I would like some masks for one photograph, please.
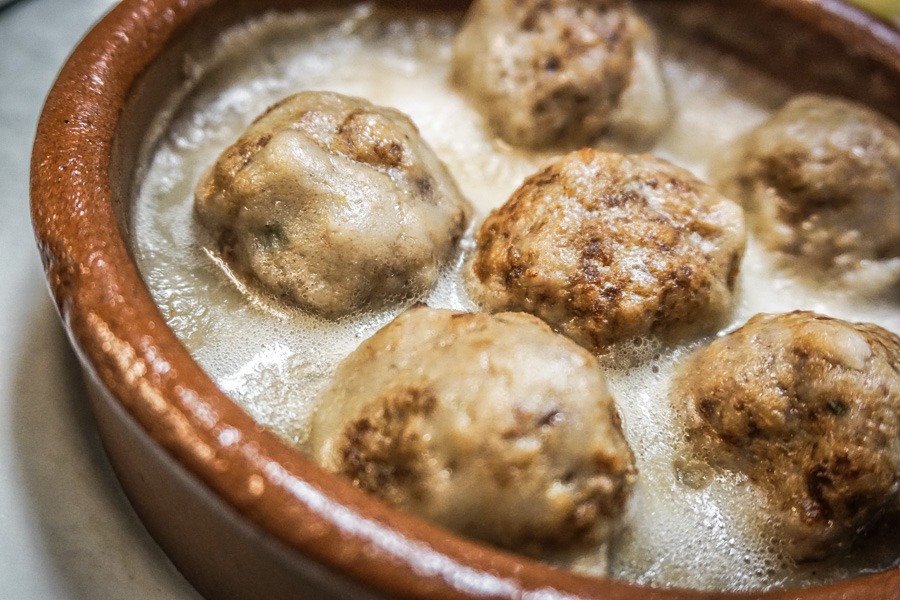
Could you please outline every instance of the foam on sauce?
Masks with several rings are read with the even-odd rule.
[[[193,189],[201,174],[259,113],[282,97],[303,90],[326,90],[364,97],[377,104],[392,106],[408,113],[479,211],[476,224],[553,155],[514,150],[488,136],[479,115],[448,83],[450,47],[459,17],[385,16],[364,6],[348,11],[261,18],[228,34],[212,57],[184,65],[191,78],[189,93],[178,98],[165,122],[160,122],[161,139],[148,142],[149,167],[138,191],[134,214],[135,250],[140,270],[167,321],[219,386],[259,421],[302,449],[315,398],[339,361],[402,309],[330,321],[299,313],[242,290],[212,250],[192,214]],[[739,475],[718,473],[685,460],[677,417],[666,393],[678,361],[701,341],[674,350],[639,340],[618,350],[619,360],[605,360],[611,388],[622,412],[626,436],[635,450],[640,475],[622,536],[613,543],[608,564],[600,550],[557,560],[573,568],[653,585],[740,590],[811,584],[877,571],[899,564],[896,542],[876,539],[848,557],[801,567],[789,565],[780,557],[758,493]],[[705,177],[710,161],[727,141],[756,124],[788,97],[790,90],[734,60],[690,45],[669,34],[663,37],[663,65],[676,109],[676,118],[652,151]],[[859,297],[848,291],[814,289],[776,268],[772,258],[751,239],[742,269],[738,306],[727,332],[758,312],[782,312],[803,308],[850,320],[873,322],[900,332],[900,310],[891,298]],[[473,310],[458,272],[473,244],[470,231],[453,266],[446,271],[425,301],[435,307]]]

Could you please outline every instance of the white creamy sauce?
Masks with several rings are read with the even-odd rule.
[[[553,155],[514,151],[486,134],[479,115],[448,82],[450,46],[457,24],[456,18],[383,18],[364,7],[348,12],[260,19],[226,35],[218,51],[200,63],[187,64],[192,90],[173,110],[158,143],[148,144],[149,166],[137,194],[134,232],[138,264],[166,320],[218,385],[259,421],[302,449],[314,400],[339,361],[402,309],[331,322],[296,312],[248,292],[229,276],[192,216],[193,189],[201,174],[259,113],[284,96],[303,90],[326,90],[364,97],[377,104],[395,107],[409,114],[477,209],[476,224]],[[828,581],[884,569],[898,562],[896,543],[877,539],[848,558],[797,568],[780,559],[765,519],[763,498],[741,477],[686,465],[677,417],[666,392],[677,361],[700,343],[668,350],[646,341],[622,349],[636,366],[621,369],[608,364],[610,386],[622,412],[626,436],[635,450],[640,475],[621,537],[612,544],[609,575],[648,584],[700,588],[754,589]],[[788,97],[790,90],[735,61],[670,38],[663,41],[663,64],[677,116],[652,151],[706,178],[709,162],[725,143],[756,124]],[[888,298],[862,298],[847,290],[812,288],[775,268],[773,258],[751,239],[742,269],[738,304],[727,332],[756,313],[809,309],[840,318],[873,322],[900,332],[900,308]],[[470,234],[453,269],[448,270],[426,300],[431,306],[473,310],[458,273],[465,254],[473,248]],[[603,572],[604,554],[597,550],[562,562],[580,571]]]

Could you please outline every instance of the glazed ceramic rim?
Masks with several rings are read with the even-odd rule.
[[[679,590],[640,588],[628,583],[577,575],[464,539],[381,504],[334,475],[328,474],[258,425],[211,381],[168,327],[144,285],[119,230],[110,173],[114,167],[113,147],[120,116],[133,85],[183,27],[217,0],[124,0],[88,33],[67,61],[50,93],[40,119],[32,160],[31,191],[33,224],[51,291],[81,361],[116,398],[144,431],[189,472],[248,519],[294,550],[336,572],[391,597],[468,598],[474,596],[505,598],[558,597],[687,599],[742,596]],[[878,20],[837,0],[760,0],[760,5],[772,5],[857,47],[862,39],[868,53],[897,60],[900,37]],[[769,598],[888,599],[900,588],[900,569],[822,587],[755,594]]]

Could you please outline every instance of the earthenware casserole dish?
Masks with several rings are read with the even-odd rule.
[[[129,251],[129,203],[135,179],[140,176],[137,151],[164,99],[183,81],[182,56],[202,51],[224,28],[255,12],[321,7],[305,1],[125,0],[84,38],[64,67],[43,109],[32,159],[31,192],[34,227],[51,291],[84,370],[99,430],[119,479],[150,532],[195,587],[209,598],[368,597],[478,598],[711,598],[731,595],[639,588],[620,582],[579,576],[453,536],[436,527],[390,509],[324,471],[258,425],[216,387],[166,325],[140,277]],[[841,94],[861,101],[900,121],[900,33],[836,0],[763,0],[739,2],[652,0],[640,4],[651,16],[675,22],[705,42],[738,54],[801,89]],[[887,572],[819,588],[754,595],[771,598],[900,599],[900,569]],[[421,10],[464,7],[462,2],[397,2],[388,3]]]

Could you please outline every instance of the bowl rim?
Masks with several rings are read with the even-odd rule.
[[[300,554],[390,597],[468,598],[478,595],[510,599],[557,592],[567,597],[679,599],[747,596],[676,589],[645,588],[614,580],[579,575],[449,534],[440,528],[385,506],[336,476],[329,474],[260,426],[213,383],[166,324],[132,260],[117,217],[111,174],[115,140],[121,116],[133,86],[173,39],[217,0],[125,0],[110,11],[81,41],[63,67],[48,96],[38,124],[31,165],[32,222],[50,290],[82,365],[111,393],[144,431],[188,472],[253,523]],[[900,34],[874,16],[836,0],[756,0],[832,33],[851,47],[900,64]],[[886,572],[806,590],[780,590],[761,595],[768,598],[895,598],[900,586],[900,568]],[[297,1],[311,8],[317,3]]]

